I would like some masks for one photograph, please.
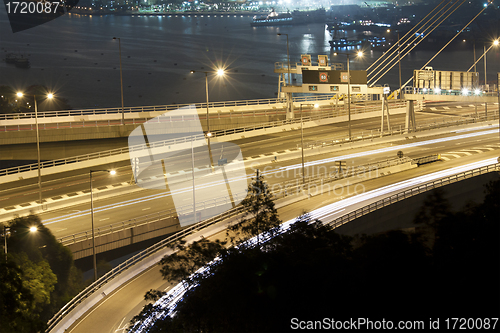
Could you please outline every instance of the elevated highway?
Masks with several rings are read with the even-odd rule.
[[[382,207],[386,205],[384,198],[397,197],[396,201],[400,200],[398,193],[406,193],[402,198],[412,194],[408,189],[417,186],[416,193],[420,193],[428,188],[440,187],[438,179],[454,174],[496,163],[498,155],[496,151],[478,155],[469,156],[449,162],[439,163],[365,182],[360,194],[354,185],[350,188],[351,192],[346,196],[334,195],[330,192],[314,196],[279,209],[280,218],[285,222],[294,218],[305,210],[309,211],[326,223],[330,222],[340,225],[349,221],[357,216],[372,210],[362,207]],[[96,302],[89,311],[79,314],[76,321],[72,324],[68,322],[60,326],[54,332],[66,329],[66,332],[86,332],[98,330],[104,332],[112,332],[125,329],[133,316],[138,313],[144,304],[143,294],[151,288],[162,290],[170,290],[173,286],[168,282],[161,279],[158,266],[153,265],[149,268],[140,268],[138,275],[114,290],[106,288],[106,284],[102,285],[93,293]],[[219,230],[215,228],[201,230],[188,236],[188,241],[197,240],[200,236],[209,237],[219,237],[213,233]],[[493,167],[480,169],[475,172],[452,178],[454,181],[485,172],[499,170],[500,163]],[[431,186],[423,184],[430,181]],[[161,257],[159,254],[153,262]],[[451,180],[444,180],[445,184]]]
[[[458,126],[419,132],[416,138],[409,138],[404,134],[373,138],[348,144],[339,143],[333,146],[323,146],[326,133],[332,131],[329,126],[306,130],[306,141],[308,145],[315,144],[306,150],[306,175],[310,177],[324,177],[331,181],[326,174],[335,170],[335,161],[344,160],[348,162],[347,169],[352,170],[361,165],[374,164],[395,157],[398,151],[402,150],[405,156],[412,158],[434,154],[441,154],[443,160],[447,161],[462,157],[490,152],[499,152],[498,127],[488,122],[481,124],[473,123],[467,126]],[[94,186],[96,192],[95,219],[98,235],[112,231],[129,242],[130,237],[120,233],[131,223],[144,221],[146,216],[155,222],[159,215],[166,216],[166,211],[171,210],[170,218],[164,220],[164,225],[171,226],[170,232],[179,230],[175,217],[174,207],[169,194],[158,190],[145,190],[129,184],[132,172],[127,162],[121,167],[114,165],[118,170],[117,178],[101,175],[97,177]],[[81,240],[82,236],[89,240],[89,216],[88,171],[82,170],[48,180],[44,186],[44,198],[49,201],[46,206],[49,210],[39,212],[43,221],[64,244],[72,244],[76,239]],[[256,140],[241,140],[235,141],[243,150],[246,157],[246,174],[250,176],[254,174],[256,168],[263,170],[271,186],[278,190],[284,181],[291,182],[293,186],[300,185],[301,174],[300,161],[300,151],[297,147],[301,140],[295,131],[260,137]],[[38,205],[19,205],[19,200],[32,198],[32,202],[38,198],[37,188],[32,185],[5,188],[1,193],[0,198],[6,207],[11,204],[18,209],[2,211],[2,218],[7,219],[15,214],[27,213]],[[111,245],[103,239],[97,241],[99,253],[108,249]],[[275,149],[278,142],[282,144],[280,152]],[[283,174],[278,171],[284,168],[290,171]],[[385,173],[381,166],[377,166],[379,173]],[[32,184],[26,179],[25,184]]]

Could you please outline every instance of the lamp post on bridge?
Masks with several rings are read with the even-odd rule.
[[[113,170],[89,170],[90,184],[91,209],[91,217],[92,235],[92,239],[93,259],[94,281],[94,282],[97,281],[97,271],[96,258],[95,239],[94,218],[94,214],[93,193],[93,187],[92,183],[93,179],[92,174],[95,172],[107,172],[111,175],[115,175],[117,171]]]
[[[301,122],[300,120],[301,126],[301,150],[302,170],[302,178],[303,182],[302,183],[304,187],[305,183],[305,170],[304,155],[304,151],[303,132],[303,110],[302,106],[305,105],[312,106],[315,108],[319,107],[318,106],[318,104],[306,103],[302,103],[300,104],[300,108]]]
[[[210,139],[212,135],[210,131],[209,112],[209,91],[208,74],[210,73],[214,73],[219,77],[221,77],[225,75],[225,73],[224,69],[220,68],[215,71],[203,71],[201,72],[205,74],[206,96],[206,121],[207,130],[206,135],[208,143],[208,147],[210,159],[210,166],[212,170],[214,169],[211,151]],[[197,72],[198,71],[192,70],[191,69],[190,73],[193,74]]]
[[[42,196],[41,173],[41,168],[40,145],[40,141],[38,121],[38,116],[37,95],[33,93],[34,102],[35,120],[36,134],[37,156],[37,167],[38,177],[39,199],[39,203],[43,208],[42,203]],[[48,93],[46,96],[47,99],[51,100],[54,96],[52,93]],[[20,98],[24,96],[23,92],[19,92],[15,95]]]
[[[288,34],[285,34],[277,33],[277,36],[281,36],[284,35],[286,36],[287,50],[287,60],[288,78],[288,84],[291,85],[291,77],[290,64],[289,47],[289,38]]]
[[[113,40],[118,40],[119,50],[119,60],[120,72],[120,76],[121,96],[121,101],[122,111],[121,124],[123,125],[125,124],[124,117],[124,104],[123,87],[122,68],[121,48],[121,39],[116,37],[113,37]]]
[[[348,95],[347,93],[348,99],[348,133],[349,141],[353,140],[352,139],[351,128],[351,98],[351,90],[350,85],[351,81],[350,68],[350,55],[354,53],[340,53],[336,52],[335,51],[334,56],[341,54],[339,55],[346,55],[347,59],[347,73]],[[363,51],[359,51],[355,54],[358,58],[363,57]]]

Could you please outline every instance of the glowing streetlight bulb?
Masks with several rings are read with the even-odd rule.
[[[110,175],[115,175],[116,173],[116,171],[115,170],[111,170],[109,171]]]
[[[218,69],[217,72],[218,77],[219,76],[223,76],[224,74],[224,70],[222,69]]]
[[[18,97],[22,97],[23,95],[23,93],[21,92],[17,92],[16,96]]]
[[[35,226],[33,226],[29,228],[29,230],[30,232],[34,232],[38,231],[37,227]]]
[[[48,95],[47,93],[47,98],[50,99],[51,99],[55,96],[51,93],[49,93]]]

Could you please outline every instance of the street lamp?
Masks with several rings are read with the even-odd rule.
[[[305,105],[313,106],[314,108],[318,108],[318,104],[306,103],[302,103],[300,104],[301,124],[301,148],[302,168],[302,175],[303,185],[305,185],[305,172],[304,153],[303,132],[303,111],[302,106]]]
[[[124,106],[123,87],[122,69],[121,50],[121,39],[116,37],[113,37],[113,40],[118,40],[119,48],[119,57],[120,73],[120,77],[121,93],[121,97],[122,115],[122,119],[121,121],[123,126],[124,124]]]
[[[5,260],[7,261],[8,250],[7,247],[7,231],[10,232],[10,228],[8,227],[4,224],[3,229],[4,242],[4,246]],[[30,232],[33,233],[38,231],[38,228],[35,226],[31,226],[29,229]]]
[[[487,78],[486,63],[487,57],[486,52],[490,50],[489,49],[491,49],[491,47],[496,46],[500,43],[499,42],[498,40],[495,40],[490,47],[486,50],[486,42],[483,46],[484,56],[484,66],[485,84],[485,88],[487,83]]]
[[[280,36],[284,35],[286,36],[287,48],[287,54],[288,72],[288,84],[291,85],[291,79],[290,64],[289,47],[289,38],[288,34],[283,34],[279,33],[276,35]]]
[[[35,119],[36,133],[37,155],[37,162],[38,176],[39,198],[39,202],[41,206],[42,204],[42,194],[41,175],[41,171],[40,144],[39,129],[38,125],[37,106],[37,101],[36,96],[38,95],[33,94],[34,101]],[[51,99],[55,96],[51,93],[46,94],[47,99]],[[21,92],[17,92],[17,97],[22,97],[25,95]]]
[[[91,207],[91,214],[92,234],[92,238],[93,258],[94,280],[95,281],[97,281],[97,273],[96,256],[95,241],[94,220],[94,215],[93,194],[93,190],[92,181],[93,179],[92,174],[95,172],[107,172],[111,175],[115,175],[117,171],[113,170],[91,170],[89,171],[90,177],[90,185]]]
[[[207,137],[209,154],[210,156],[210,166],[213,171],[213,161],[211,151],[210,139],[212,135],[210,131],[209,114],[209,89],[208,78],[208,74],[214,72],[204,71],[203,72],[201,72],[205,74],[206,92],[206,111],[207,131],[206,135]],[[220,68],[215,71],[215,72],[217,76],[221,77],[225,75],[225,70]],[[190,73],[192,74],[196,73],[196,71],[191,69]]]
[[[334,55],[343,54],[341,55],[346,55],[347,59],[347,73],[348,79],[347,77],[348,89],[348,128],[349,140],[350,142],[352,138],[351,131],[351,97],[351,91],[350,84],[351,80],[350,71],[350,53],[339,53],[335,52]],[[357,57],[363,57],[363,52],[359,50],[356,54]]]

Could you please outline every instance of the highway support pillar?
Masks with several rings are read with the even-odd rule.
[[[282,102],[284,98],[283,97],[282,86],[286,85],[285,84],[285,80],[284,73],[280,73],[279,75],[278,90],[278,98],[280,102]]]
[[[391,129],[390,124],[390,118],[389,107],[386,94],[384,94],[382,98],[382,105],[381,124],[380,137],[384,136],[383,135],[384,129],[384,114],[386,111],[387,115],[387,122],[388,130],[390,130]]]
[[[409,133],[416,130],[415,114],[414,109],[414,101],[412,100],[407,100],[406,103],[406,112],[405,129],[405,133]]]

